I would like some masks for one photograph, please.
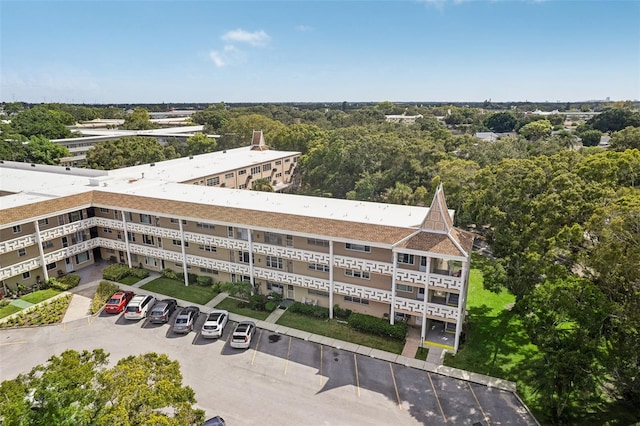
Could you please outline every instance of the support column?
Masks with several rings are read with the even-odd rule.
[[[38,245],[40,259],[42,267],[44,280],[45,282],[49,279],[44,254],[44,249],[42,245],[42,241],[39,226],[38,220],[34,220],[34,225],[36,233],[36,241]]]
[[[330,284],[329,297],[329,318],[332,319],[334,318],[333,306],[334,304],[334,252],[333,241],[329,241],[329,280]]]
[[[187,266],[186,251],[184,234],[183,223],[181,219],[177,222],[179,223],[179,227],[181,240],[181,249],[182,257],[183,271],[185,286],[189,286],[188,270]]]
[[[428,290],[429,285],[430,263],[430,257],[427,257],[426,268],[425,274],[426,272],[427,278],[425,284],[425,290],[423,304],[423,314],[422,318],[421,337],[421,343],[423,344],[426,339],[426,321],[427,323],[426,314],[427,310]]]
[[[251,229],[247,228],[248,238],[249,261],[250,273],[250,283],[252,288],[251,293],[254,294],[255,285],[254,274],[254,265],[253,250],[252,233]]]
[[[395,308],[396,286],[397,262],[397,254],[392,249],[392,258],[393,266],[392,270],[391,295],[390,320],[390,324],[394,326],[395,316]]]
[[[462,329],[462,325],[464,321],[464,316],[466,303],[466,299],[468,287],[468,278],[469,262],[465,261],[462,265],[462,270],[460,274],[462,282],[462,287],[460,293],[459,303],[458,308],[458,319],[456,325],[456,329],[454,345],[454,351],[458,352],[460,336]]]
[[[130,249],[128,234],[127,223],[126,219],[125,212],[124,210],[121,210],[121,214],[122,218],[124,233],[124,238],[127,255],[127,259],[129,268],[132,268],[131,254]]]

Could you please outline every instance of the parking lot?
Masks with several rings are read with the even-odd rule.
[[[208,416],[220,414],[231,424],[368,424],[374,419],[384,424],[465,424],[469,425],[514,424],[537,424],[513,393],[425,371],[262,329],[256,331],[248,350],[231,349],[228,342],[236,323],[229,321],[220,339],[205,339],[199,333],[207,315],[201,312],[194,325],[194,330],[186,335],[174,333],[172,325],[177,310],[166,324],[153,324],[147,320],[129,321],[120,314],[113,315],[102,313],[96,317],[55,326],[24,330],[7,330],[0,333],[1,379],[12,378],[65,349],[91,349],[101,347],[111,353],[111,362],[128,355],[152,351],[164,353],[180,361],[184,382],[195,390],[198,406],[206,410]],[[33,349],[47,347],[46,351]]]

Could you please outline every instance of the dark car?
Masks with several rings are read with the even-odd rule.
[[[209,419],[205,421],[206,422],[201,425],[204,426],[225,426],[226,424],[223,418],[219,416],[215,416],[215,417]]]
[[[153,307],[148,316],[150,323],[164,323],[168,322],[172,313],[176,310],[177,306],[177,301],[174,299],[165,299],[157,302]]]
[[[194,324],[200,312],[198,307],[194,306],[188,306],[190,307],[183,308],[179,311],[174,323],[173,331],[176,333],[186,334],[193,330]]]
[[[134,294],[132,291],[118,291],[113,294],[107,302],[104,309],[105,313],[119,313],[123,311],[131,299],[133,298]]]

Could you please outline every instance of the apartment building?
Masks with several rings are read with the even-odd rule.
[[[185,273],[185,285],[189,285],[188,273],[211,276],[216,282],[247,281],[260,293],[278,292],[288,299],[329,307],[332,316],[334,306],[389,319],[391,323],[402,320],[420,328],[424,342],[457,350],[465,313],[472,235],[453,227],[453,211],[447,209],[442,187],[436,191],[430,208],[373,203],[241,190],[207,184],[209,169],[200,172],[202,178],[173,180],[148,172],[161,169],[162,164],[137,166],[132,173],[100,174],[96,171],[74,171],[50,166],[21,167],[5,163],[0,165],[1,212],[0,223],[0,278],[4,287],[15,288],[18,283],[27,285],[78,270],[100,259],[158,271],[167,268]],[[260,173],[251,171],[251,176],[272,175],[274,166],[268,171],[261,162]],[[297,152],[284,157],[294,161]]]

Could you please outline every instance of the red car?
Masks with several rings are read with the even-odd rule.
[[[107,313],[119,313],[123,311],[126,307],[130,300],[133,298],[134,294],[132,291],[119,291],[114,293],[106,304],[104,310]]]

